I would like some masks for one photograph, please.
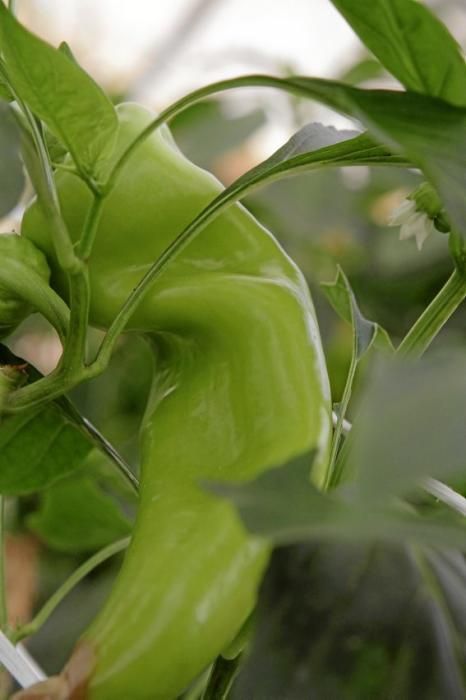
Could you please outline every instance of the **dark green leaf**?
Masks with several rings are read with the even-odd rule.
[[[466,360],[462,354],[425,358],[416,362],[400,359],[381,365],[363,395],[355,423],[345,446],[344,459],[349,473],[356,474],[360,497],[367,503],[380,502],[396,496],[403,496],[425,476],[445,478],[463,475],[466,467]]]
[[[16,495],[40,490],[77,471],[88,457],[92,449],[96,448],[112,462],[130,485],[133,491],[137,491],[138,483],[126,462],[91,423],[83,417],[66,397],[62,397],[49,404],[2,417],[0,421],[0,493]],[[31,380],[37,381],[42,376],[35,368],[16,356],[5,346],[0,343],[0,364],[27,368],[27,374]]]
[[[15,206],[18,202],[24,189],[25,181],[20,155],[19,140],[19,132],[10,108],[8,104],[0,101],[0,151],[1,155],[0,166],[0,218],[6,216]]]
[[[94,174],[98,161],[108,155],[113,147],[117,129],[117,118],[113,105],[98,85],[72,60],[63,52],[55,49],[28,31],[18,23],[4,5],[0,2],[0,42],[10,82],[19,96],[65,145],[80,169],[89,174]]]
[[[401,151],[409,160],[423,170],[426,177],[437,190],[454,225],[462,235],[466,235],[466,201],[464,197],[466,186],[466,109],[453,106],[439,99],[418,94],[379,90],[363,90],[328,81],[300,77],[291,79],[289,83],[298,87],[306,94],[362,121],[376,137],[393,149]]]
[[[251,651],[233,687],[232,700],[251,698],[255,700],[324,700],[338,698],[349,700],[366,700],[378,698],[412,698],[458,700],[465,695],[465,628],[453,611],[466,615],[464,588],[466,568],[463,558],[457,556],[455,571],[438,554],[428,550],[416,552],[397,547],[327,544],[318,546],[291,546],[276,551],[260,591],[255,635]]]
[[[43,494],[40,510],[28,517],[28,526],[53,549],[71,553],[96,550],[129,534],[131,530],[131,523],[123,514],[113,499],[107,494],[92,480],[85,476],[64,479],[52,486]]]
[[[341,268],[338,267],[337,277],[333,283],[322,283],[321,287],[328,300],[342,319],[348,322],[352,325],[355,336],[355,344],[356,356],[359,361],[367,350],[374,344],[378,347],[384,350],[393,350],[393,346],[387,332],[377,323],[367,320],[361,313],[357,304],[354,294],[346,277]]]
[[[20,494],[33,492],[44,488],[78,469],[93,447],[93,443],[88,439],[83,434],[56,404],[49,404],[45,407],[41,406],[2,418],[0,425],[0,492],[4,494]]]
[[[466,106],[466,66],[459,46],[443,24],[436,18],[430,10],[414,0],[331,0],[353,28],[364,43],[389,71],[410,90],[428,95],[441,97],[455,104]]]
[[[464,518],[451,514],[421,516],[406,506],[394,506],[363,504],[345,491],[322,493],[309,483],[311,457],[307,454],[295,459],[284,467],[270,470],[252,482],[239,485],[209,484],[208,488],[216,494],[232,501],[246,526],[253,533],[267,537],[277,544],[285,544],[323,539],[360,542],[383,541],[399,543],[410,541],[441,547],[455,547],[466,552],[466,523]]]

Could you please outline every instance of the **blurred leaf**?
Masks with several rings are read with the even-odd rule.
[[[367,504],[361,505],[352,492],[342,490],[325,493],[317,490],[309,481],[311,457],[307,453],[280,468],[270,470],[252,482],[239,485],[207,484],[207,488],[217,495],[231,500],[237,509],[242,520],[251,532],[271,539],[277,545],[326,539],[359,542],[382,541],[400,543],[410,541],[440,547],[454,547],[466,552],[466,519],[451,513],[420,516],[406,505]]]
[[[93,174],[98,161],[110,153],[115,139],[118,125],[116,113],[112,104],[100,87],[72,60],[61,51],[55,49],[28,31],[18,23],[3,3],[0,3],[0,42],[9,78],[14,89],[36,115],[42,119],[50,129],[64,144],[79,167],[88,174]]]
[[[43,496],[40,509],[27,518],[27,524],[48,546],[59,551],[75,553],[96,550],[129,534],[131,530],[131,523],[123,514],[113,499],[107,494],[90,478],[85,476],[65,479],[47,489]]]
[[[466,105],[466,66],[460,48],[447,29],[430,10],[415,0],[357,0],[331,0],[336,7],[346,19],[364,43],[390,72],[408,88],[413,91],[439,97],[458,105]]]
[[[458,700],[465,694],[465,629],[466,600],[464,593],[466,567],[462,558],[456,557],[454,570],[436,553],[429,550],[413,552],[399,547],[324,544],[316,546],[293,546],[276,550],[259,595],[256,630],[251,651],[233,687],[232,700],[251,698],[255,700],[326,700],[331,697],[349,700],[367,700],[374,698],[412,698]],[[445,574],[449,577],[448,586],[443,585]],[[454,611],[462,613],[459,618],[453,615]]]
[[[263,126],[266,120],[264,112],[259,109],[247,113],[238,117],[231,117],[227,115],[221,102],[217,100],[206,100],[183,111],[171,121],[170,126],[176,141],[183,153],[190,159],[202,167],[208,168],[213,166],[213,161],[226,152],[234,149],[242,144],[258,129]]]
[[[302,93],[323,102],[333,108],[361,120],[374,135],[390,147],[400,151],[424,172],[425,176],[437,190],[453,223],[462,235],[466,235],[466,201],[464,197],[466,182],[466,109],[453,106],[439,99],[419,94],[380,90],[362,90],[331,81],[297,77],[286,81],[291,85],[301,89]]]
[[[391,351],[394,349],[388,333],[377,323],[367,320],[361,313],[357,304],[354,294],[344,273],[340,267],[338,267],[337,276],[334,282],[321,284],[321,288],[330,303],[342,319],[348,322],[352,325],[355,336],[355,345],[356,359],[359,360],[370,347],[374,344],[381,349]]]
[[[342,82],[352,85],[358,85],[365,82],[377,79],[384,75],[385,73],[384,69],[380,62],[372,58],[365,57],[353,65],[342,74],[339,78]]]
[[[396,359],[381,365],[363,395],[353,428],[345,444],[344,459],[350,473],[356,473],[360,498],[369,503],[379,502],[405,494],[417,484],[422,476],[445,478],[463,475],[466,468],[466,360],[461,353],[412,361]]]
[[[15,206],[18,202],[24,189],[25,181],[22,164],[20,157],[19,138],[19,134],[18,129],[8,104],[4,102],[0,102],[0,151],[1,155],[0,170],[0,218],[6,216]]]

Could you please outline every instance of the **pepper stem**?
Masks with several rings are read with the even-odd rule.
[[[413,358],[418,358],[423,354],[449,319],[466,297],[466,276],[456,268],[447,281],[436,296],[411,328],[398,347],[397,354],[404,356],[408,355]]]

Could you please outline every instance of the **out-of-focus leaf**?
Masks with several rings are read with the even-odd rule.
[[[382,502],[394,497],[405,495],[424,476],[443,478],[461,476],[466,468],[466,360],[462,354],[448,353],[448,355],[423,358],[417,361],[399,360],[383,363],[370,381],[362,398],[356,420],[344,450],[344,459],[349,472],[357,475],[357,486],[360,498],[367,503]]]
[[[215,484],[208,483],[207,487],[217,495],[231,500],[247,528],[252,532],[270,539],[276,544],[328,540],[363,542],[383,541],[401,543],[410,541],[440,547],[454,547],[466,552],[466,520],[455,514],[420,515],[406,506],[395,506],[363,504],[352,493],[345,490],[322,493],[309,483],[311,457],[307,454],[299,457],[282,467],[270,470],[251,482],[239,485]]]
[[[11,109],[7,103],[0,101],[0,151],[1,155],[0,166],[0,217],[6,216],[17,204],[24,189],[25,181],[22,165],[20,158],[19,135],[17,126],[11,113]]]
[[[333,108],[361,120],[374,136],[391,148],[399,150],[416,165],[422,169],[426,177],[437,190],[453,223],[459,232],[466,236],[466,205],[464,197],[466,186],[466,109],[454,106],[442,100],[420,94],[381,90],[363,90],[331,81],[297,77],[287,80],[291,85],[302,90],[304,94],[323,102]]]
[[[207,100],[193,106],[179,114],[171,121],[170,126],[176,141],[188,158],[202,167],[212,168],[215,160],[226,152],[239,146],[257,130],[264,125],[266,119],[263,111],[258,109],[237,117],[230,117],[225,113],[221,102],[214,100]]]
[[[430,10],[415,0],[331,0],[356,32],[364,43],[390,72],[408,88],[413,91],[443,98],[455,104],[466,105],[466,65],[459,46],[446,28]]]
[[[50,547],[61,551],[74,553],[96,550],[128,534],[131,530],[131,523],[122,513],[115,501],[87,476],[66,478],[48,489],[43,495],[40,509],[28,517],[28,526]]]
[[[464,621],[466,602],[464,594],[465,563],[463,559],[456,559],[457,568],[448,572],[449,584],[443,585],[447,565],[431,550],[415,551],[399,547],[327,544],[316,546],[293,546],[279,549],[274,554],[260,592],[255,634],[250,654],[233,687],[232,700],[251,698],[258,700],[325,700],[330,697],[348,700],[365,700],[369,698],[412,698],[458,700],[464,696],[466,689],[464,673],[466,667],[464,623],[451,613],[459,611]],[[435,569],[430,563],[433,557],[436,561]]]
[[[355,344],[356,356],[359,361],[368,349],[374,344],[381,349],[391,351],[393,348],[389,335],[379,324],[368,320],[363,316],[357,304],[354,294],[348,281],[340,266],[338,268],[337,276],[334,282],[321,284],[321,288],[330,303],[342,319],[348,322],[352,325],[355,336]]]
[[[384,69],[380,62],[372,58],[365,57],[346,70],[339,78],[343,82],[352,85],[358,85],[364,82],[377,79],[384,75]]]
[[[89,174],[94,174],[98,161],[110,153],[113,147],[118,125],[115,109],[107,96],[91,77],[63,52],[54,48],[28,31],[13,17],[4,4],[0,2],[0,44],[11,84],[20,97],[64,144],[80,169]]]

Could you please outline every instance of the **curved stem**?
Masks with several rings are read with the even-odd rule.
[[[466,297],[466,275],[462,275],[456,268],[443,287],[414,324],[397,349],[397,355],[408,355],[415,358],[420,357],[428,347],[454,312],[460,305]]]
[[[25,638],[32,635],[38,631],[70,591],[84,578],[99,565],[111,557],[127,548],[131,539],[127,537],[105,547],[91,557],[74,571],[69,577],[57,590],[34,617],[32,621],[14,631],[11,636],[12,641],[16,643]]]

